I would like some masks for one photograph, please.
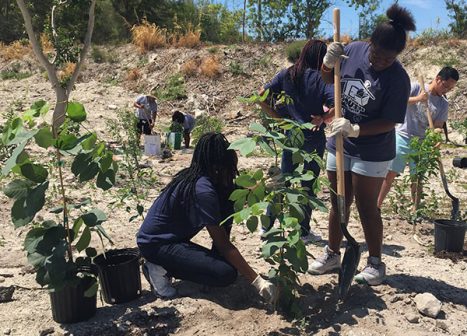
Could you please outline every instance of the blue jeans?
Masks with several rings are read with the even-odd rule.
[[[305,141],[303,146],[301,149],[309,153],[316,151],[319,156],[323,159],[326,141],[324,130],[312,131],[304,130]],[[282,173],[290,173],[298,166],[293,164],[292,157],[292,153],[285,149],[282,156],[281,169]],[[310,221],[312,213],[312,209],[311,206],[304,206],[305,218],[300,223],[302,231],[301,235],[304,236],[310,232]],[[305,162],[304,167],[304,171],[312,171],[317,178],[320,172],[320,166],[314,161],[310,162]],[[312,187],[316,178],[309,181],[303,181],[301,186],[309,188],[307,194],[311,197],[317,196],[313,192]]]

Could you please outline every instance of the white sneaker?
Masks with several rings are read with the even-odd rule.
[[[381,284],[385,278],[386,268],[385,263],[381,262],[381,258],[369,256],[366,267],[358,274],[354,278],[355,281],[360,284],[365,284],[373,286]]]
[[[143,273],[150,284],[154,294],[159,297],[166,298],[172,298],[177,294],[176,289],[172,286],[170,278],[166,276],[167,271],[159,265],[155,264],[146,261],[143,265]]]
[[[300,237],[300,239],[305,243],[303,244],[308,244],[318,242],[322,240],[322,239],[321,235],[317,234],[310,230],[308,234]]]
[[[335,270],[339,269],[341,265],[340,256],[338,253],[331,251],[327,245],[326,245],[324,249],[324,254],[318,257],[310,266],[308,272],[313,275],[319,275]]]

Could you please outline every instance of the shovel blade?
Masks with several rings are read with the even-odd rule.
[[[346,250],[344,255],[339,273],[338,286],[338,293],[341,300],[345,298],[347,294],[354,276],[356,272],[360,259],[361,253],[361,249],[358,244],[354,244],[347,242]]]

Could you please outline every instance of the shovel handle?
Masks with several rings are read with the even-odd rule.
[[[426,110],[426,114],[430,129],[434,129],[434,124],[432,119],[431,110],[430,112],[428,101],[425,101]],[[419,83],[421,87],[420,91],[425,93],[426,94],[427,94],[426,87],[425,89],[424,77],[421,71],[419,69],[418,72],[418,77]]]
[[[337,186],[337,204],[340,223],[344,224],[346,223],[345,208],[345,189],[344,166],[343,143],[343,138],[342,133],[338,133],[335,135],[336,143],[336,164]],[[334,90],[335,118],[339,118],[342,117],[341,92],[340,69],[340,60],[335,64],[334,71]],[[333,36],[334,42],[340,42],[340,9],[336,7],[333,11],[333,22],[334,32]]]

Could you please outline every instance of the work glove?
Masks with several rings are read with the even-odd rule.
[[[336,63],[336,62],[340,61],[341,58],[347,58],[349,57],[345,55],[344,48],[343,44],[339,42],[332,42],[328,47],[325,55],[323,60],[323,64],[329,69],[333,69]]]
[[[270,281],[263,279],[259,274],[252,283],[252,284],[258,291],[258,292],[263,299],[270,304],[271,304],[276,300],[277,290],[276,286],[272,283]]]
[[[330,124],[331,129],[330,136],[334,136],[338,133],[340,132],[345,137],[351,137],[355,138],[359,136],[360,128],[358,124],[351,124],[349,120],[342,117],[341,118],[337,118],[333,120]]]

